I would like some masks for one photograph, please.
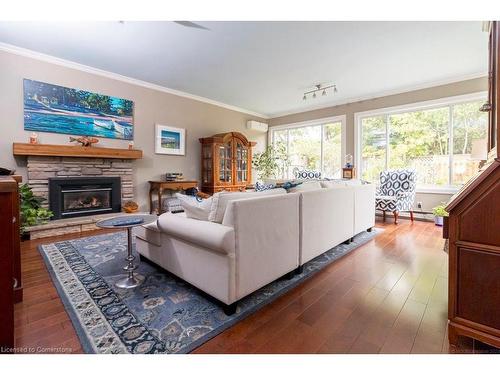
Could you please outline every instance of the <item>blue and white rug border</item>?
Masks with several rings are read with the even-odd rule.
[[[82,326],[81,321],[63,288],[60,281],[58,276],[53,269],[52,264],[48,256],[43,248],[46,247],[55,246],[55,243],[49,243],[51,244],[38,245],[38,249],[41,254],[54,285],[62,302],[80,341],[81,346],[85,353],[93,354],[97,354],[97,352],[93,346]],[[75,324],[76,321],[79,324]]]

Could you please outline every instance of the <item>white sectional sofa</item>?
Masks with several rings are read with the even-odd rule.
[[[300,253],[299,262],[301,266],[310,260],[341,243],[348,240],[354,236],[354,188],[339,185],[338,187],[332,188],[324,188],[317,190],[311,190],[300,193],[299,209],[300,211]]]
[[[157,222],[141,228],[137,235],[137,249],[142,258],[146,258],[205,292],[223,303],[227,314],[235,312],[237,301],[276,279],[300,269],[305,263],[335,246],[350,240],[357,234],[374,226],[375,220],[375,189],[373,185],[351,185],[339,184],[322,188],[317,182],[313,189],[310,184],[294,193],[279,192],[257,193],[231,193],[220,198],[219,207],[223,207],[223,212],[219,211],[215,222],[192,219],[182,214],[162,214]]]
[[[375,188],[373,184],[354,184],[344,183],[322,184],[325,188],[300,192],[299,208],[300,218],[300,251],[299,262],[301,266],[330,249],[344,242],[349,242],[357,234],[365,230],[371,230],[375,223]]]
[[[190,219],[181,214],[162,214],[156,223],[143,227],[137,236],[136,246],[140,255],[148,259],[224,303],[227,313],[232,313],[235,307],[233,303],[265,285],[297,269],[299,260],[299,194],[284,194],[230,201],[227,206],[223,223],[219,223]]]

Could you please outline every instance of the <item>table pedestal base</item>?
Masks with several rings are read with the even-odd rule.
[[[115,285],[119,288],[129,289],[134,288],[141,284],[142,280],[138,279],[135,275],[131,275],[124,278],[115,283]]]
[[[141,282],[141,280],[135,276],[133,271],[136,267],[133,262],[135,258],[132,252],[132,227],[127,228],[128,245],[127,258],[126,257],[127,264],[124,268],[127,272],[127,276],[114,284],[119,288],[130,289],[137,287]]]

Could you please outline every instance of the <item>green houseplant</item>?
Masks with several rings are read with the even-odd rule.
[[[449,214],[448,213],[445,209],[446,205],[443,203],[433,208],[433,212],[435,221],[435,225],[439,226],[443,226],[443,217],[448,217]]]
[[[285,145],[278,143],[279,144],[270,145],[266,147],[265,151],[257,153],[253,156],[252,163],[253,167],[256,169],[259,181],[266,178],[277,178],[283,176],[286,169],[290,165]]]
[[[26,234],[26,228],[32,226],[46,223],[53,215],[52,211],[42,207],[42,203],[46,200],[41,197],[35,196],[31,188],[28,184],[24,184],[19,187],[20,201],[20,213],[21,223],[20,227],[22,236]]]

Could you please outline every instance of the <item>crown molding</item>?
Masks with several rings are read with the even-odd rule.
[[[209,104],[234,111],[250,115],[264,119],[270,119],[269,116],[214,100],[204,97],[173,89],[163,86],[108,71],[49,55],[6,43],[0,42],[0,51],[6,52],[42,61],[69,68],[123,82],[178,96]]]
[[[406,93],[445,85],[479,78],[487,77],[488,73],[486,71],[466,75],[458,76],[441,80],[429,81],[425,83],[408,86],[404,88],[382,91],[372,94],[356,97],[349,98],[344,100],[330,102],[316,105],[303,110],[293,111],[287,111],[275,113],[269,115],[271,119],[274,119],[291,115],[299,114],[343,105],[352,104],[364,101],[382,98],[388,96]]]

